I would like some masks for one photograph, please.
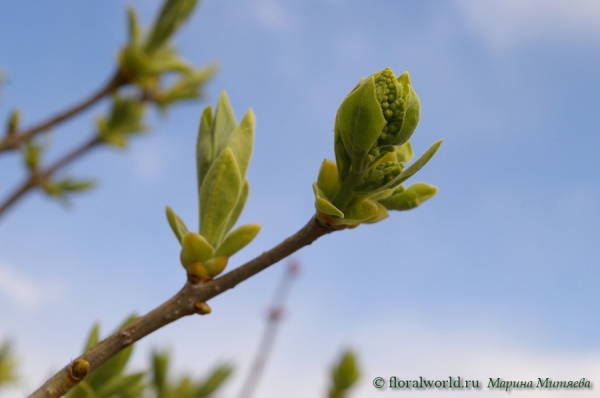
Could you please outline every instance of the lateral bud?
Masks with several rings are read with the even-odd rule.
[[[69,370],[70,372],[70,376],[75,380],[79,381],[86,377],[90,369],[90,365],[88,361],[84,359],[76,359],[72,364]]]
[[[200,315],[206,315],[211,313],[212,311],[211,307],[205,302],[196,302],[195,304],[194,302],[194,307],[195,313],[199,314]]]

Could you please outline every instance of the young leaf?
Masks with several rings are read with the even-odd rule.
[[[319,173],[317,181],[317,187],[321,190],[325,197],[330,199],[334,197],[340,187],[338,169],[335,162],[325,159],[322,164]]]
[[[235,159],[232,150],[227,147],[217,158],[212,165],[206,175],[205,179],[200,190],[200,232],[208,241],[213,247],[218,246],[219,232],[223,230],[238,200],[242,185],[242,179]]]
[[[164,4],[162,9],[153,26],[148,38],[145,48],[147,53],[151,54],[164,45],[174,33],[187,19],[196,5],[197,0],[167,0]]]
[[[316,201],[315,204],[316,208],[323,213],[328,215],[333,216],[340,218],[344,218],[345,217],[344,213],[332,204],[327,198],[317,185],[317,183],[313,183],[313,189],[315,196]]]
[[[433,156],[442,144],[443,140],[439,140],[430,147],[421,157],[411,164],[408,168],[404,169],[402,173],[388,183],[383,185],[379,188],[367,191],[362,191],[359,193],[355,193],[359,196],[366,196],[389,189],[396,187],[411,177],[423,167]]]
[[[260,224],[245,224],[228,234],[215,252],[214,256],[217,257],[221,256],[230,257],[251,242],[259,232],[260,228]]]
[[[249,183],[247,179],[245,179],[244,184],[241,191],[235,206],[225,227],[219,237],[220,241],[224,235],[230,231],[237,221],[243,210],[249,196]]]
[[[91,348],[97,344],[99,340],[99,327],[100,327],[99,323],[95,323],[91,331],[87,341],[84,348],[84,352]]]
[[[188,232],[188,230],[184,223],[176,213],[168,206],[166,208],[166,215],[170,226],[177,239],[181,243],[183,238]]]
[[[351,225],[368,222],[382,216],[380,210],[380,208],[376,202],[367,199],[361,201],[356,204],[345,209],[344,213],[345,217],[341,220],[339,220],[341,224],[346,224]]]
[[[213,155],[214,149],[213,149],[212,126],[213,121],[212,114],[212,109],[210,105],[204,109],[201,117],[196,148],[197,180],[198,178],[198,190],[199,192],[206,174],[211,166],[213,159]]]
[[[352,159],[352,166],[361,165],[366,154],[368,153],[379,136],[385,124],[385,119],[376,96],[374,78],[370,77],[359,87],[345,98],[338,110],[334,129],[339,131],[347,152]]]
[[[211,397],[214,392],[228,379],[234,369],[229,365],[221,365],[215,369],[207,379],[198,386],[194,394],[194,398],[206,398]]]
[[[228,138],[225,145],[231,149],[239,167],[241,176],[244,177],[246,173],[251,157],[253,147],[255,123],[255,117],[253,111],[249,109],[238,126],[234,128],[234,129]]]
[[[202,263],[209,259],[213,256],[214,250],[210,244],[202,235],[195,233],[187,233],[182,239],[181,243],[182,243],[183,252],[186,258],[190,262],[199,261]]]
[[[217,105],[212,126],[212,138],[213,158],[216,158],[224,150],[226,141],[233,130],[237,125],[237,122],[229,101],[228,97],[225,91],[223,91],[220,96]]]
[[[417,207],[422,203],[435,195],[438,190],[435,186],[421,182],[413,184],[407,189],[400,192],[396,193],[389,197],[379,200],[379,202],[389,210],[399,210],[397,211],[408,210]]]
[[[343,394],[354,385],[360,376],[360,372],[357,365],[356,357],[352,351],[348,350],[343,355],[338,364],[333,368],[331,376],[332,376],[332,386],[330,390],[330,397],[343,397]]]

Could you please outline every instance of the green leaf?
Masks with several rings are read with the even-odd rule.
[[[250,160],[253,148],[255,124],[255,117],[253,111],[249,109],[237,127],[232,131],[227,140],[225,145],[231,149],[237,162],[241,176],[244,177],[246,173]]]
[[[374,78],[371,76],[359,87],[345,98],[338,110],[334,129],[337,130],[342,138],[346,151],[352,160],[352,167],[362,166],[365,157],[379,137],[385,124],[385,119],[376,96]]]
[[[360,377],[360,373],[355,354],[348,349],[343,355],[332,371],[332,386],[331,391],[340,392],[345,392],[353,386]]]
[[[411,144],[410,142],[406,142],[406,143],[397,147],[395,151],[396,152],[397,160],[398,162],[407,163],[414,157]]]
[[[376,219],[382,216],[380,208],[376,202],[367,199],[359,202],[349,207],[344,210],[344,219],[339,220],[341,224],[351,225],[368,222],[372,220]]]
[[[93,347],[98,343],[99,339],[99,326],[100,328],[99,322],[95,323],[91,331],[83,350],[84,353],[88,350]]]
[[[180,101],[197,99],[202,97],[202,87],[207,80],[216,72],[216,66],[213,65],[208,67],[186,73],[182,73],[180,79],[168,88],[154,95],[154,100],[161,108],[161,110],[166,111],[167,107],[175,103]]]
[[[388,217],[389,215],[387,210],[385,206],[376,201],[372,200],[377,206],[378,208],[379,215],[366,221],[363,221],[363,223],[370,224],[372,224],[380,221]]]
[[[83,380],[74,387],[66,396],[68,398],[96,398],[96,395],[92,387],[88,384],[86,380]]]
[[[229,365],[225,364],[218,367],[208,376],[206,380],[199,385],[196,390],[194,396],[196,398],[207,398],[211,396],[229,377],[233,371],[233,368]]]
[[[169,355],[167,352],[159,352],[155,351],[152,355],[153,372],[152,373],[153,377],[152,382],[157,390],[159,398],[168,391],[168,381]]]
[[[241,191],[235,206],[226,225],[226,226],[223,230],[222,234],[219,238],[219,240],[228,232],[230,231],[237,221],[243,210],[249,196],[249,183],[247,179],[245,179],[244,184]]]
[[[196,5],[197,0],[167,0],[164,4],[151,30],[145,47],[146,51],[150,54],[154,52],[165,44],[178,28],[186,21]]]
[[[230,257],[240,250],[252,241],[258,233],[261,227],[259,224],[245,224],[228,234],[215,252],[214,256],[217,257],[223,256]]]
[[[389,210],[399,210],[397,211],[408,210],[417,207],[422,203],[435,195],[438,190],[436,186],[421,182],[413,184],[407,189],[394,194],[384,199],[378,201]]]
[[[318,188],[323,192],[325,198],[332,199],[340,188],[338,169],[335,162],[325,159],[322,164],[319,173],[317,183]]]
[[[340,182],[345,180],[349,173],[351,165],[351,160],[347,153],[341,136],[338,129],[334,129],[334,148],[336,160],[336,164],[339,172]]]
[[[214,249],[206,239],[202,235],[195,233],[187,232],[181,240],[183,251],[187,259],[191,262],[195,261],[199,261],[203,263],[212,257],[213,257]]]
[[[94,391],[99,390],[101,386],[110,381],[114,377],[121,374],[127,363],[131,354],[133,346],[129,345],[117,354],[93,371],[86,377],[86,381]],[[138,317],[131,315],[119,328],[119,330],[135,320]]]
[[[170,226],[177,239],[181,243],[184,236],[188,233],[188,229],[184,223],[176,213],[168,206],[166,208],[166,215]]]
[[[362,196],[371,195],[378,192],[396,187],[411,177],[423,167],[433,156],[442,144],[443,140],[439,140],[430,147],[421,157],[411,164],[408,168],[404,169],[402,173],[388,183],[381,186],[380,188],[367,191],[362,191],[356,195]]]
[[[222,91],[218,101],[212,126],[212,138],[213,158],[215,158],[224,150],[228,137],[237,125],[237,122],[227,95],[225,91]]]
[[[16,373],[16,363],[13,352],[12,345],[9,341],[4,341],[0,346],[0,386],[7,384],[12,383],[17,380]]]
[[[129,45],[133,46],[137,46],[140,42],[141,30],[139,25],[137,21],[137,17],[135,11],[132,7],[128,7],[127,11],[128,27],[128,33]]]
[[[242,179],[235,158],[231,149],[227,147],[217,158],[211,166],[207,174],[200,190],[200,232],[208,241],[213,247],[218,246],[220,237],[238,200],[241,191],[242,183]]]
[[[142,382],[146,372],[140,372],[127,375],[117,375],[101,386],[96,393],[96,398],[116,398],[138,397],[145,388],[145,384]]]
[[[144,104],[133,98],[121,97],[116,94],[113,97],[113,105],[109,116],[97,119],[98,135],[101,141],[123,149],[126,145],[127,137],[132,134],[143,132],[145,129],[143,122]]]
[[[213,159],[213,151],[214,153],[212,134],[212,109],[210,105],[204,109],[202,114],[199,129],[196,150],[197,177],[198,181],[198,190],[199,192],[206,174],[211,166]]]
[[[315,196],[316,201],[314,206],[321,212],[328,215],[333,216],[340,218],[344,218],[345,216],[343,212],[336,207],[331,203],[320,189],[317,184],[318,183],[313,183],[313,189]]]

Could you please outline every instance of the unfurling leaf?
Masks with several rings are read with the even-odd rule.
[[[166,208],[166,215],[170,226],[177,239],[181,243],[183,238],[188,232],[188,230],[184,223],[176,213],[168,206]]]
[[[260,225],[256,224],[245,224],[228,234],[215,252],[215,257],[221,256],[230,257],[232,256],[248,244],[256,237],[260,229]]]

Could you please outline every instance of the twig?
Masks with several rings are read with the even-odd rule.
[[[293,262],[288,265],[288,268],[280,281],[273,298],[265,330],[256,355],[246,379],[242,386],[239,398],[251,398],[257,386],[273,347],[278,328],[281,323],[285,301],[291,289],[292,284],[298,272],[299,263]]]
[[[38,187],[49,177],[54,173],[101,143],[98,137],[92,137],[92,138],[70,152],[45,169],[41,171],[31,173],[30,177],[10,195],[7,198],[0,206],[0,217],[18,200],[33,189]]]
[[[129,80],[121,73],[118,70],[109,81],[101,88],[86,99],[62,112],[28,129],[21,131],[17,131],[6,135],[0,142],[0,152],[13,149],[18,149],[20,143],[32,137],[38,133],[47,130],[86,109],[107,95],[113,92],[122,86],[129,83]]]
[[[318,238],[334,230],[321,225],[314,216],[302,229],[273,248],[234,270],[215,280],[194,285],[187,283],[176,295],[160,306],[146,315],[141,317],[96,345],[61,370],[30,396],[30,398],[56,398],[62,396],[78,383],[81,379],[73,368],[78,369],[82,363],[89,362],[89,371],[93,371],[124,348],[132,344],[158,329],[176,320],[195,312],[195,307],[232,288],[275,263],[283,259],[303,247],[309,245]]]

